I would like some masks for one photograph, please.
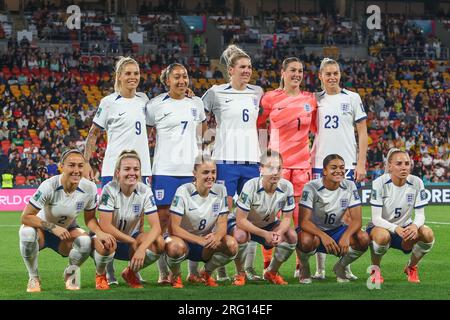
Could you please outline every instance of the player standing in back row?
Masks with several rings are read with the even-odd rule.
[[[317,102],[317,112],[316,123],[317,131],[311,153],[312,159],[313,175],[313,179],[321,178],[323,169],[322,164],[325,157],[330,154],[338,154],[343,158],[346,166],[345,178],[356,182],[360,182],[366,177],[366,161],[368,142],[368,138],[366,120],[367,116],[361,98],[357,93],[342,88],[339,86],[341,75],[339,64],[334,60],[328,58],[324,58],[321,63],[319,71],[319,77],[323,91],[316,94]],[[325,279],[325,264],[326,254],[317,253],[317,271],[314,278],[321,279]],[[354,280],[358,279],[351,272],[349,265],[346,271],[348,279]],[[355,136],[355,124],[358,135],[358,145]],[[349,216],[344,215],[344,221]]]
[[[153,180],[152,187],[155,198],[163,234],[165,233],[169,223],[169,209],[177,189],[182,185],[193,181],[193,172],[195,160],[199,153],[201,142],[200,136],[207,128],[203,103],[199,97],[186,97],[186,91],[189,85],[189,76],[187,70],[182,64],[173,63],[161,72],[160,80],[169,91],[159,95],[151,100],[147,105],[149,120],[148,124],[156,129],[156,144],[153,162]],[[158,284],[169,284],[169,271],[163,258],[158,260],[159,272]]]
[[[264,90],[258,86],[249,84],[252,73],[251,57],[236,45],[231,45],[222,53],[222,58],[226,63],[230,82],[222,85],[215,85],[206,92],[202,98],[205,110],[215,115],[217,124],[213,157],[217,164],[217,183],[224,183],[227,190],[229,210],[232,210],[233,196],[240,193],[245,183],[252,178],[260,176],[258,163],[260,155],[260,151],[257,128],[257,120],[259,112],[260,101]],[[226,274],[221,274],[221,278],[227,278]]]

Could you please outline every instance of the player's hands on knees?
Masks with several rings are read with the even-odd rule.
[[[130,262],[130,267],[133,272],[137,272],[143,267],[145,256],[145,249],[139,249],[137,250],[136,250]]]
[[[279,233],[275,232],[273,232],[267,231],[264,238],[266,243],[272,246],[277,246],[279,243],[281,239],[281,235]]]
[[[59,226],[55,226],[52,230],[52,233],[56,236],[61,240],[68,240],[71,236],[69,231],[65,228]]]
[[[116,239],[111,235],[107,233],[101,232],[97,232],[97,234],[96,235],[98,240],[104,249],[108,250],[108,251],[112,249],[114,246],[116,242]]]
[[[221,241],[221,240],[215,233],[211,233],[205,236],[206,243],[205,248],[208,248],[215,249],[220,245]]]
[[[327,252],[327,253],[331,253],[337,256],[338,256],[340,252],[340,248],[336,243],[333,238],[332,238],[326,234],[321,237],[321,241]]]
[[[404,232],[405,234],[405,229],[399,226],[397,227],[396,227],[395,231],[403,240],[405,236]]]
[[[347,254],[349,249],[350,243],[350,238],[346,236],[342,236],[338,244],[340,248],[340,256],[343,256]]]
[[[402,238],[406,241],[414,240],[418,238],[418,229],[416,225],[412,224],[404,228],[403,235],[404,233],[404,238]]]

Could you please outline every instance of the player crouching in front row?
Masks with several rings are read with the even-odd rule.
[[[62,171],[62,175],[57,175],[46,180],[41,184],[25,208],[22,215],[22,225],[19,230],[20,246],[20,251],[29,274],[27,292],[41,292],[41,283],[38,272],[38,260],[39,250],[49,247],[64,257],[69,257],[69,264],[63,273],[67,290],[80,290],[79,267],[88,259],[91,252],[91,239],[87,233],[79,227],[76,221],[77,216],[83,211],[86,225],[92,232],[96,232],[99,242],[99,246],[103,248],[112,248],[115,244],[114,238],[110,235],[102,232],[95,216],[95,212],[97,201],[97,188],[94,183],[82,177],[85,160],[81,152],[74,149],[69,149],[62,154],[60,163]]]
[[[410,174],[411,162],[409,156],[406,152],[394,148],[389,151],[386,162],[386,174],[376,179],[373,183],[370,203],[372,207],[372,218],[366,230],[372,240],[371,245],[372,265],[379,267],[372,269],[372,283],[383,283],[384,281],[379,268],[382,257],[390,246],[396,249],[401,250],[406,254],[412,253],[409,261],[404,270],[408,277],[408,282],[419,283],[417,265],[424,255],[432,249],[435,240],[432,229],[424,225],[425,219],[424,208],[428,202],[423,182],[420,178]],[[415,212],[414,220],[411,219],[413,208]]]
[[[164,241],[161,235],[161,229],[154,198],[151,188],[141,182],[141,164],[140,159],[136,151],[124,151],[120,154],[116,163],[114,180],[104,186],[98,210],[100,228],[114,237],[117,243],[111,250],[104,249],[97,234],[93,236],[95,245],[94,258],[96,266],[96,288],[100,290],[106,290],[110,288],[107,281],[105,269],[107,264],[114,259],[129,261],[129,266],[122,273],[122,277],[131,288],[144,288],[135,273],[157,261],[164,249]],[[152,229],[148,232],[144,232],[144,214]]]
[[[263,277],[272,283],[279,285],[284,285],[288,284],[278,272],[281,264],[288,260],[295,249],[297,241],[295,230],[290,227],[295,206],[293,186],[291,182],[281,177],[282,167],[282,156],[277,152],[269,149],[261,156],[260,163],[261,177],[253,178],[245,183],[237,203],[236,213],[230,215],[228,223],[228,232],[239,242],[239,252],[235,261],[237,273],[232,284],[239,286],[244,285],[246,277],[243,268],[248,241],[252,240],[261,244],[267,249],[275,247],[274,254],[268,267],[264,272]],[[282,210],[283,217],[280,221],[277,215]]]
[[[344,179],[345,171],[345,166],[343,158],[336,154],[326,156],[323,162],[323,177],[312,181],[305,185],[300,204],[300,228],[298,228],[298,247],[301,263],[299,282],[307,285],[312,282],[309,265],[309,259],[316,251],[335,255],[341,257],[332,269],[336,274],[338,282],[348,282],[345,271],[345,267],[356,260],[367,250],[370,240],[367,233],[361,230],[362,218],[361,201],[355,183]],[[343,224],[342,218],[347,209],[351,218],[351,223],[347,225]]]
[[[166,238],[165,256],[167,264],[171,271],[171,282],[173,288],[183,288],[181,277],[180,265],[183,260],[188,259],[192,261],[205,261],[204,269],[200,272],[200,276],[206,285],[214,287],[218,286],[211,274],[216,269],[229,263],[235,258],[238,246],[234,238],[226,234],[228,210],[226,188],[222,185],[216,183],[216,163],[206,155],[197,157],[194,167],[194,182],[182,185],[177,190],[170,209],[171,214],[169,228],[170,236]]]

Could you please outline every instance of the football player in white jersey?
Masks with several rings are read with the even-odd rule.
[[[435,239],[432,229],[425,225],[425,212],[424,207],[428,204],[427,195],[423,182],[419,177],[410,174],[411,162],[408,153],[394,148],[389,151],[386,162],[386,173],[373,182],[370,202],[372,210],[372,218],[366,230],[371,238],[371,253],[373,269],[371,277],[373,282],[383,283],[385,279],[381,276],[380,267],[382,257],[390,247],[400,250],[407,254],[412,253],[404,271],[408,277],[408,282],[419,283],[418,269],[417,265],[424,255],[432,249]],[[413,209],[415,213],[412,220]]]
[[[323,177],[310,182],[304,187],[300,206],[301,223],[298,231],[298,248],[301,259],[301,265],[299,279],[300,283],[307,284],[312,283],[309,265],[309,257],[317,252],[332,254],[341,257],[332,269],[336,274],[338,282],[348,282],[345,270],[346,266],[357,259],[367,250],[370,240],[366,232],[361,230],[362,218],[361,201],[355,183],[345,179],[345,164],[343,158],[336,154],[330,154],[323,161]],[[351,218],[349,225],[344,224],[343,217],[347,210]]]
[[[93,178],[93,173],[89,163],[92,155],[96,148],[96,142],[102,130],[106,130],[107,134],[107,147],[101,170],[102,187],[112,180],[114,175],[114,165],[119,155],[125,148],[132,149],[137,151],[142,162],[142,172],[143,178],[151,177],[150,157],[148,143],[148,137],[146,127],[148,122],[145,108],[149,98],[144,93],[136,92],[140,78],[140,72],[138,63],[134,59],[127,57],[123,57],[117,62],[115,73],[116,75],[114,88],[115,92],[103,98],[94,117],[87,139],[85,151],[85,156],[87,160],[85,175],[87,177]]]
[[[264,272],[263,277],[272,283],[279,285],[286,285],[287,283],[278,272],[281,264],[285,262],[295,250],[297,242],[297,236],[295,230],[290,227],[295,206],[293,186],[291,182],[281,177],[282,171],[282,159],[278,151],[269,150],[261,156],[260,165],[261,177],[254,178],[246,182],[237,202],[236,213],[230,214],[228,222],[228,231],[237,241],[239,245],[238,255],[235,260],[237,272],[233,284],[240,286],[245,285],[246,276],[244,270],[246,247],[250,239],[259,243],[267,249],[275,248],[270,264]],[[284,214],[281,219],[277,218],[280,211]]]
[[[115,81],[114,88],[115,92],[103,98],[94,117],[87,139],[84,154],[87,163],[85,168],[84,175],[87,178],[93,179],[93,172],[89,162],[96,148],[96,142],[102,131],[106,129],[107,137],[107,146],[101,172],[102,187],[112,180],[114,175],[114,165],[120,153],[125,149],[132,149],[137,151],[142,162],[142,166],[141,170],[143,182],[149,185],[152,175],[148,142],[146,105],[148,98],[145,93],[136,92],[140,79],[140,71],[138,63],[133,59],[129,57],[121,57],[116,64],[115,73]],[[113,263],[107,265],[107,276],[110,284],[119,284],[115,277]]]
[[[186,68],[178,63],[173,63],[163,70],[160,78],[162,83],[168,88],[168,92],[162,94],[152,99],[146,106],[149,118],[148,125],[153,127],[156,131],[156,146],[152,169],[153,175],[152,188],[156,199],[156,203],[163,233],[165,232],[168,226],[169,214],[169,209],[177,188],[182,185],[193,181],[193,171],[195,160],[201,149],[201,135],[207,128],[203,103],[199,97],[186,97],[186,91],[189,85],[189,77]],[[168,277],[169,273],[163,259],[158,262],[160,273],[158,283],[162,284],[169,283]]]
[[[107,184],[103,189],[98,209],[99,213],[99,223],[102,229],[116,238],[117,247],[109,250],[102,247],[99,242],[95,241],[94,257],[96,264],[96,288],[100,290],[108,290],[109,286],[106,277],[106,265],[114,259],[130,261],[129,266],[123,270],[122,277],[131,288],[143,288],[135,273],[156,261],[164,249],[164,241],[162,237],[158,214],[151,188],[140,181],[141,177],[140,171],[141,163],[137,152],[124,150],[119,156],[115,168],[115,179]],[[152,229],[148,232],[143,232],[144,215]]]
[[[205,285],[215,287],[217,284],[211,274],[215,269],[232,261],[236,256],[238,247],[235,239],[227,234],[227,218],[228,214],[227,193],[224,186],[216,183],[216,163],[208,156],[199,155],[194,168],[194,182],[184,184],[177,189],[170,210],[171,214],[170,223],[170,236],[166,238],[165,257],[172,274],[172,287],[177,288],[182,288],[180,265],[183,260],[201,261],[205,262],[204,269],[199,273]]]
[[[358,93],[347,90],[340,87],[340,82],[341,74],[339,64],[334,60],[328,58],[324,58],[321,63],[318,74],[322,87],[323,91],[316,94],[317,104],[317,109],[316,124],[317,132],[311,152],[312,160],[312,171],[313,179],[320,178],[323,170],[322,164],[325,157],[330,154],[338,154],[344,159],[346,167],[345,178],[353,181],[360,182],[366,177],[366,160],[368,144],[368,138],[366,120],[367,116],[361,99]],[[321,253],[317,253],[317,270],[314,278],[319,279],[325,279],[325,267],[326,255]],[[349,265],[346,270],[347,276],[350,280],[355,280],[358,278],[352,274]],[[355,132],[355,125],[358,136],[358,143],[356,143]],[[345,215],[344,220],[348,223],[348,215]]]
[[[66,290],[80,290],[79,268],[91,253],[91,239],[87,233],[79,227],[76,221],[77,216],[83,211],[85,222],[90,231],[97,233],[100,247],[108,249],[115,245],[115,238],[101,230],[97,221],[95,214],[97,203],[97,188],[94,183],[82,177],[83,168],[85,164],[85,160],[81,152],[71,149],[63,153],[60,161],[62,174],[54,176],[44,181],[39,187],[25,208],[22,214],[22,225],[19,230],[20,246],[20,251],[29,274],[27,292],[41,292],[41,284],[38,271],[38,258],[39,250],[49,247],[64,257],[69,257],[69,264],[64,273]]]
[[[261,87],[249,84],[252,73],[251,57],[236,45],[230,45],[223,53],[221,58],[226,62],[230,82],[222,85],[215,85],[206,92],[202,98],[206,112],[214,114],[217,124],[213,157],[217,163],[217,183],[224,183],[227,189],[228,197],[228,204],[231,211],[234,194],[239,195],[245,183],[252,178],[259,176],[258,162],[260,154],[257,126],[257,122],[263,90]],[[218,275],[221,280],[229,279],[222,267]],[[253,242],[250,254],[255,254],[257,244]],[[256,280],[262,278],[251,272],[250,277]]]

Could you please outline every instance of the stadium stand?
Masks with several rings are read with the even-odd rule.
[[[2,109],[0,116],[0,172],[13,172],[16,186],[34,186],[57,172],[57,163],[63,151],[70,146],[82,149],[96,109],[101,98],[112,92],[114,56],[120,49],[126,53],[123,47],[119,48],[120,32],[114,29],[114,19],[101,12],[91,11],[89,15],[87,28],[84,33],[85,40],[110,39],[110,46],[104,51],[83,47],[83,41],[70,49],[42,49],[25,40],[18,43],[9,38],[7,50],[0,52],[0,105]],[[408,150],[414,162],[413,173],[430,182],[450,182],[450,165],[449,122],[450,66],[448,59],[442,60],[443,50],[434,44],[438,39],[424,37],[415,26],[406,24],[404,17],[392,17],[388,29],[369,33],[367,48],[371,54],[368,60],[339,58],[343,87],[358,92],[363,99],[368,113],[369,146],[368,159],[368,179],[372,180],[382,173],[384,157],[389,148],[393,146]],[[326,44],[361,44],[364,40],[357,24],[337,16],[331,17],[299,15],[288,15],[282,18],[269,14],[264,16],[264,23],[277,32],[292,34],[291,40],[261,47],[253,57],[253,82],[268,91],[278,87],[280,64],[285,57],[295,55],[300,57],[305,67],[303,86],[307,91],[321,91],[317,74],[321,56],[306,53],[299,43]],[[172,13],[148,13],[144,7],[139,14],[127,17],[134,31],[146,32],[145,41],[157,43],[156,49],[140,54],[132,54],[140,64],[142,77],[139,90],[146,93],[150,98],[165,91],[159,80],[159,73],[167,64],[177,61],[187,66],[194,92],[200,97],[211,85],[224,83],[223,71],[209,61],[204,50],[189,53],[186,35],[181,31],[178,17]],[[26,12],[32,12],[27,19],[40,40],[50,39],[77,42],[70,32],[60,32],[61,23],[65,18],[65,13],[53,8],[27,7]],[[218,12],[213,18],[228,42],[254,42],[251,29],[259,23],[255,17],[235,18],[231,15]],[[98,180],[106,145],[106,136],[98,140],[98,147],[91,160]],[[413,43],[414,53],[406,54],[413,37],[420,45]],[[152,155],[154,151],[155,136],[148,138]],[[199,35],[198,48],[202,48],[206,40]],[[215,118],[209,118],[209,126],[215,127]],[[400,49],[391,50],[398,43]]]

